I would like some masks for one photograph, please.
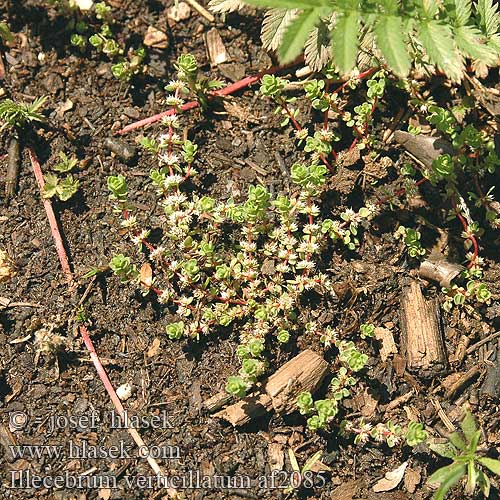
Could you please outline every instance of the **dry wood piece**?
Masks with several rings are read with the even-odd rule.
[[[415,136],[407,132],[397,130],[394,135],[396,141],[400,144],[426,166],[430,167],[434,159],[444,153],[452,154],[453,155],[455,151],[451,143],[439,137]]]
[[[243,425],[273,409],[281,413],[290,413],[296,409],[295,402],[299,393],[303,391],[315,392],[321,383],[328,369],[328,364],[322,357],[310,350],[306,350],[285,364],[264,383],[263,392],[246,397],[237,403],[213,415],[228,421],[235,426]]]
[[[434,375],[446,367],[446,354],[439,323],[439,307],[435,300],[426,300],[417,281],[412,280],[403,286],[401,302],[401,325],[402,341],[407,360],[407,366],[410,371],[418,371],[421,376],[426,377]]]
[[[427,260],[423,261],[419,269],[419,276],[439,283],[443,287],[449,288],[451,285],[451,281],[461,273],[464,269],[464,267],[458,264],[449,262],[442,256],[438,256],[431,254]]]
[[[462,389],[474,379],[481,373],[483,367],[479,364],[480,365],[475,365],[466,372],[455,381],[452,385],[448,387],[445,393],[445,399],[451,399],[456,393]]]
[[[7,200],[14,196],[16,189],[19,172],[20,158],[20,145],[18,140],[16,137],[12,137],[9,143],[8,150],[8,165],[6,175],[5,192],[5,196]]]
[[[228,60],[228,55],[225,46],[219,33],[216,28],[212,28],[206,33],[205,40],[208,55],[212,65],[216,66],[225,62]]]
[[[211,413],[220,409],[228,403],[232,399],[232,395],[224,391],[221,391],[203,402],[203,406],[207,411]]]
[[[500,398],[500,352],[497,347],[495,354],[495,359],[492,365],[488,366],[485,379],[481,388],[480,392],[482,396],[488,396],[494,398]]]

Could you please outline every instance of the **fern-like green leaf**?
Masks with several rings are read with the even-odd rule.
[[[421,41],[428,55],[430,62],[446,73],[446,75],[455,81],[459,81],[463,75],[464,65],[463,60],[456,48],[450,27],[436,20],[430,20],[421,24],[419,32]]]
[[[270,9],[266,13],[262,23],[261,38],[264,48],[271,50],[277,50],[281,44],[282,40],[287,28],[288,28],[293,20],[297,17],[298,13],[297,9]]]
[[[245,0],[245,3],[259,7],[270,8],[311,10],[315,8],[325,7],[328,5],[327,0]]]
[[[209,4],[209,9],[214,12],[219,13],[225,13],[237,11],[243,7],[244,3],[238,0],[210,0]]]
[[[472,2],[471,0],[454,0],[455,12],[454,14],[455,24],[457,27],[461,26],[465,26],[469,20],[471,16]]]
[[[304,50],[305,63],[314,71],[319,71],[331,60],[331,52],[329,30],[327,22],[321,21],[310,33],[305,45]]]
[[[324,9],[320,8],[315,8],[313,9],[305,10],[299,14],[297,18],[293,20],[289,27],[287,29],[283,37],[282,43],[279,50],[279,55],[281,63],[286,63],[291,61],[297,57],[302,51],[309,34],[319,20],[322,13],[324,13]]]
[[[393,15],[384,15],[379,17],[374,29],[377,44],[389,66],[398,76],[403,77],[407,75],[410,69],[411,64],[409,56],[407,52],[402,23],[400,18]]]
[[[456,44],[462,52],[471,58],[482,62],[487,65],[493,65],[497,59],[497,55],[494,49],[487,45],[481,42],[482,34],[478,28],[467,25],[458,27],[454,31]]]
[[[497,11],[497,5],[493,4],[493,0],[478,0],[477,4],[476,9],[479,15],[480,20],[480,24],[483,30],[485,35],[488,37],[492,36],[498,33],[499,28],[500,24],[500,17]]]
[[[344,73],[348,73],[355,65],[358,48],[358,36],[359,12],[352,10],[341,14],[337,18],[332,34],[332,42],[334,58],[336,64],[339,70]]]

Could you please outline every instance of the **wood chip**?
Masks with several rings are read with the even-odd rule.
[[[335,489],[332,493],[330,497],[331,499],[340,500],[352,500],[357,493],[360,488],[360,482],[357,480],[352,480],[343,483]]]
[[[167,12],[167,17],[174,22],[178,22],[186,20],[191,16],[191,9],[189,5],[185,2],[180,1],[177,5],[172,6]]]
[[[153,341],[147,352],[147,357],[152,357],[156,355],[158,351],[161,344],[161,339],[157,337],[153,340]]]
[[[161,49],[165,49],[168,47],[169,43],[167,34],[160,30],[150,25],[147,30],[146,34],[144,38],[144,45],[149,47]]]
[[[353,399],[353,402],[358,411],[359,411],[363,417],[370,417],[374,413],[376,409],[378,404],[378,400],[373,397],[370,393],[370,388],[365,387],[363,391],[356,394]]]
[[[397,347],[392,333],[389,329],[380,327],[376,327],[374,331],[375,338],[381,342],[380,353],[381,359],[385,362],[391,354],[397,353]]]
[[[283,470],[284,464],[284,457],[283,446],[279,443],[271,442],[268,447],[268,461],[271,471]]]
[[[449,288],[451,285],[451,281],[459,275],[464,269],[464,267],[455,263],[449,262],[440,254],[431,254],[426,260],[421,263],[419,270],[419,276],[439,283],[443,287]]]
[[[434,376],[445,368],[447,364],[447,359],[439,321],[439,304],[434,300],[427,300],[422,293],[420,286],[415,280],[411,280],[403,286],[401,301],[401,331],[404,349],[407,361],[407,366],[410,371],[415,371],[422,377]]]
[[[414,469],[410,468],[407,468],[404,477],[404,486],[406,490],[410,493],[415,493],[416,487],[420,484],[421,480],[421,469],[422,468],[418,467]]]
[[[206,33],[205,38],[205,42],[209,58],[213,66],[216,66],[225,62],[229,60],[225,46],[219,33],[216,28],[212,28]]]
[[[142,264],[140,272],[140,276],[141,284],[147,288],[151,287],[152,283],[152,269],[150,264],[146,262]]]
[[[70,110],[73,109],[73,102],[69,99],[68,98],[65,102],[56,107],[56,114],[58,118],[62,119],[65,113]]]
[[[408,462],[403,462],[399,467],[392,471],[386,473],[384,478],[380,479],[373,487],[373,492],[382,492],[389,491],[397,487],[403,478]]]

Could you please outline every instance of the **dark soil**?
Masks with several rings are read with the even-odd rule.
[[[170,38],[169,49],[150,49],[147,74],[124,86],[110,74],[110,61],[91,52],[86,58],[70,47],[64,17],[36,2],[0,2],[0,12],[18,37],[3,50],[7,73],[3,88],[6,95],[23,102],[48,94],[47,124],[20,138],[23,146],[34,144],[45,172],[60,150],[75,154],[86,163],[76,174],[81,186],[76,198],[66,203],[54,202],[79,287],[77,296],[69,295],[25,148],[17,194],[11,201],[0,200],[0,245],[15,262],[16,276],[0,285],[0,297],[29,304],[0,309],[0,415],[5,430],[16,411],[29,416],[23,430],[12,430],[17,444],[62,446],[64,456],[16,459],[9,455],[7,437],[1,436],[2,498],[107,499],[162,498],[162,490],[126,483],[152,474],[146,461],[139,458],[127,431],[111,427],[111,404],[76,330],[74,316],[81,299],[90,315],[92,340],[115,388],[128,381],[136,391],[125,404],[131,415],[163,417],[162,423],[142,430],[145,442],[161,447],[168,456],[158,459],[167,474],[180,477],[221,475],[242,480],[241,489],[211,488],[186,489],[187,499],[278,499],[288,497],[283,489],[259,487],[258,478],[271,476],[268,453],[270,443],[281,444],[288,464],[287,448],[294,448],[301,465],[318,450],[324,451],[322,462],[330,468],[323,485],[294,492],[297,498],[401,500],[430,498],[432,492],[425,484],[426,477],[444,463],[425,448],[357,446],[333,433],[317,434],[306,431],[304,417],[273,415],[236,430],[203,411],[202,402],[224,388],[226,378],[238,371],[237,333],[231,330],[190,343],[169,341],[164,334],[165,315],[155,302],[106,273],[93,280],[80,278],[92,267],[105,265],[113,253],[134,251],[121,239],[105,186],[108,174],[126,173],[134,200],[145,214],[155,209],[155,195],[146,188],[151,159],[140,152],[127,164],[103,146],[119,127],[163,110],[164,86],[173,76],[173,62],[181,52],[192,52],[201,62],[204,73],[231,81],[267,68],[272,60],[260,47],[258,17],[230,15],[219,29],[232,61],[221,68],[209,68],[202,35],[212,27],[194,11],[188,20],[166,26],[166,5],[158,1],[114,1],[119,42],[138,45],[150,25],[166,30]],[[181,117],[181,124],[200,146],[195,189],[223,199],[245,195],[248,185],[259,181],[277,192],[288,189],[289,181],[280,169],[274,153],[279,153],[288,169],[300,156],[290,131],[283,132],[271,104],[249,89],[214,106],[206,116],[196,110]],[[364,234],[359,252],[335,252],[330,265],[340,293],[328,310],[305,303],[303,316],[334,326],[341,335],[349,335],[367,321],[392,330],[398,342],[401,279],[415,271],[391,236],[396,222],[411,223],[417,213],[449,232],[451,247],[463,257],[459,221],[446,222],[432,187],[424,186],[422,202],[416,212],[383,210],[374,227]],[[498,401],[479,396],[483,376],[448,401],[440,384],[444,375],[466,372],[492,350],[491,361],[498,355],[495,340],[433,378],[422,379],[416,374],[397,374],[391,359],[382,363],[374,342],[365,342],[363,349],[371,355],[364,385],[350,401],[353,417],[362,415],[374,397],[379,403],[367,420],[375,422],[390,419],[404,424],[413,413],[439,433],[443,426],[431,401],[437,399],[454,424],[458,425],[457,409],[469,402],[484,431],[486,447],[500,450]],[[375,180],[378,186],[397,184],[395,168],[380,172],[361,168],[358,163],[335,175],[324,202],[336,214],[349,205],[358,207],[377,190],[369,184]],[[451,359],[463,334],[477,341],[498,329],[499,307],[494,305],[471,313],[442,314],[447,348]],[[118,488],[108,490],[105,483],[85,489],[14,488],[12,470],[24,470],[38,476],[115,474]],[[42,354],[37,361],[32,335],[43,326],[67,338],[67,348],[56,358]],[[486,257],[486,282],[497,301],[499,293],[498,237],[484,235],[481,254]],[[270,353],[272,372],[306,347],[332,358],[315,335],[302,334],[292,347]],[[391,492],[373,493],[374,482],[407,460],[417,479],[415,486],[406,482]],[[105,450],[122,443],[128,451],[120,457],[70,458],[69,445],[81,446],[84,440]],[[101,418],[97,429],[64,425],[50,433],[53,417],[94,414]],[[417,394],[384,417],[384,406],[413,388]],[[403,153],[396,145],[384,152],[397,162]],[[424,282],[428,296],[440,296],[439,287]],[[131,145],[144,130],[119,138]],[[382,121],[386,124],[399,108],[397,100]],[[73,107],[63,114],[57,111],[69,99]],[[2,144],[5,152],[11,132],[3,131]],[[424,229],[429,247],[437,235]],[[275,486],[286,486],[284,476],[278,476]],[[4,176],[8,158],[3,157],[1,171]],[[253,480],[249,490],[243,479]],[[494,485],[491,498],[499,497]]]

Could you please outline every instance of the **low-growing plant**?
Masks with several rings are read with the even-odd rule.
[[[17,103],[10,99],[5,99],[0,102],[0,119],[3,123],[0,127],[0,131],[9,126],[15,128],[19,129],[32,122],[42,122],[46,119],[40,112],[48,97],[38,97],[31,104]]]
[[[449,490],[463,478],[466,478],[465,494],[472,495],[478,485],[485,497],[489,497],[490,489],[490,480],[486,472],[487,469],[494,474],[500,476],[500,461],[486,456],[478,452],[478,444],[481,437],[481,431],[477,426],[471,413],[467,411],[461,424],[462,436],[457,431],[449,435],[449,442],[444,444],[430,443],[431,449],[443,457],[451,459],[452,463],[435,471],[428,479],[428,483],[440,485],[434,496],[434,500],[443,500]]]
[[[190,94],[192,94],[198,101],[202,110],[206,110],[208,106],[208,96],[210,92],[219,89],[223,87],[223,82],[219,80],[212,80],[200,75],[197,60],[192,54],[181,54],[174,65],[177,71],[177,80],[170,81],[166,89],[174,94],[167,97],[166,104],[171,106],[180,107],[183,102],[182,98]]]
[[[78,191],[79,185],[79,180],[75,179],[70,172],[78,165],[78,161],[76,157],[69,158],[64,152],[60,152],[59,155],[60,161],[53,166],[52,169],[57,172],[62,174],[66,173],[67,175],[63,178],[51,173],[45,175],[44,178],[45,184],[41,195],[45,198],[57,197],[61,201],[66,201],[72,197]]]

